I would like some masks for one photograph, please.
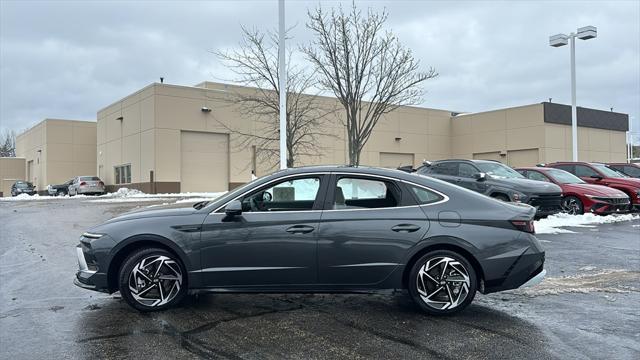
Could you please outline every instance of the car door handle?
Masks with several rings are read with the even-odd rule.
[[[408,233],[418,231],[421,227],[413,224],[398,224],[390,229],[396,232],[406,232]]]
[[[287,232],[293,234],[303,234],[312,232],[315,228],[311,226],[305,225],[295,225],[286,229]]]

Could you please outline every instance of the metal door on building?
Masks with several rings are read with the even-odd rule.
[[[228,134],[201,132],[181,131],[181,173],[180,186],[181,192],[212,192],[227,191],[229,184],[229,143]]]

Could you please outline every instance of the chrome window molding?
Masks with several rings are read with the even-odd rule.
[[[441,196],[443,200],[427,204],[423,204],[403,206],[372,208],[344,209],[309,210],[279,211],[269,211],[249,212],[247,213],[260,214],[289,213],[311,212],[334,211],[351,211],[380,210],[404,208],[430,206],[440,204],[449,201],[450,197],[441,192],[421,184],[398,178],[395,178],[381,175],[344,172],[315,172],[313,173],[309,173],[293,174],[277,178],[263,184],[260,187],[268,185],[274,182],[292,177],[301,177],[317,175],[345,175],[357,177],[373,177],[387,180],[400,182],[425,189],[433,192]],[[245,195],[254,191],[254,188],[239,195],[212,211],[210,214],[216,213],[233,201],[237,200]]]

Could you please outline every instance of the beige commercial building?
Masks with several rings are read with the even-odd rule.
[[[452,157],[459,158],[498,160],[513,167],[534,165],[540,163],[572,160],[571,117],[571,110],[569,106],[545,102],[537,104],[470,114],[463,114],[452,117]],[[583,161],[606,162],[626,162],[626,134],[628,123],[628,116],[624,114],[578,107],[578,158]]]
[[[262,151],[247,143],[245,134],[255,134],[258,130],[256,120],[242,115],[233,99],[236,93],[256,90],[206,81],[193,87],[154,83],[100,110],[97,116],[97,173],[111,189],[122,187],[136,188],[149,192],[176,192],[225,191],[250,180],[252,169],[259,176],[274,171],[275,162],[256,161],[256,152]],[[361,165],[392,167],[403,165],[420,165],[423,161],[450,158],[494,159],[513,166],[530,166],[542,162],[569,160],[571,156],[570,106],[545,102],[531,105],[471,114],[459,114],[444,110],[404,106],[387,115],[378,123],[361,155]],[[625,161],[625,136],[629,115],[578,107],[580,159],[590,161]],[[300,157],[296,166],[316,164],[343,164],[348,162],[346,132],[342,119],[343,114],[334,98],[321,97],[322,108],[336,109],[317,140],[324,148],[319,153]]]
[[[0,197],[6,197],[11,196],[11,187],[17,180],[25,180],[25,159],[17,157],[0,157]]]
[[[96,122],[72,120],[52,119],[46,119],[16,137],[16,155],[25,161],[24,175],[26,180],[32,182],[40,193],[45,192],[48,184],[60,184],[75,176],[88,175],[94,175],[96,171]]]

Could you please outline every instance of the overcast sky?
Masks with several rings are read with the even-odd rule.
[[[192,85],[205,80],[233,79],[231,75],[212,54],[211,50],[231,48],[240,41],[240,25],[266,30],[277,28],[277,1],[63,1],[0,1],[0,128],[22,130],[47,117],[94,120],[97,110],[165,76],[165,82],[182,85]],[[553,102],[570,103],[569,47],[554,48],[548,47],[548,36],[561,32],[568,33],[581,26],[592,25],[598,27],[598,38],[576,42],[578,105],[628,113],[634,120],[634,131],[640,131],[640,1],[625,1],[475,1],[465,2],[443,1],[357,1],[358,8],[388,9],[387,29],[396,33],[404,45],[410,47],[425,69],[432,65],[440,75],[437,79],[427,82],[423,106],[465,112],[472,112],[541,102],[553,97]],[[307,9],[319,6],[317,1],[287,1],[287,26],[296,25],[290,46],[309,41],[311,35],[305,26]],[[339,1],[324,1],[320,4],[326,8],[341,5]]]

